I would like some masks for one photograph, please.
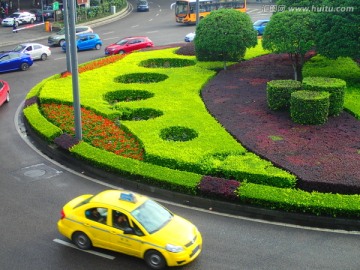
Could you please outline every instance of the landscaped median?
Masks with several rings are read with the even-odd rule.
[[[124,57],[99,59],[79,67],[80,96],[83,118],[83,139],[80,143],[74,140],[73,116],[68,114],[72,104],[72,88],[69,74],[56,75],[39,83],[28,94],[24,114],[31,127],[44,138],[50,142],[54,142],[77,157],[105,170],[138,177],[139,181],[171,190],[199,196],[208,196],[237,203],[246,203],[264,206],[274,209],[304,212],[319,215],[354,217],[360,217],[360,195],[323,194],[316,192],[311,193],[295,189],[297,177],[248,151],[225,130],[208,112],[201,98],[201,88],[216,75],[216,71],[223,66],[222,62],[199,63],[195,57],[176,54],[177,48],[166,49],[133,53]],[[248,52],[247,56],[255,57],[265,52],[258,47]],[[56,106],[56,116],[51,116],[52,106]]]

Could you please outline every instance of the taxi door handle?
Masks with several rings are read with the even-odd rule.
[[[90,227],[90,224],[88,223],[84,223],[84,226]]]
[[[110,231],[112,235],[113,234],[117,234],[117,232],[115,231]]]

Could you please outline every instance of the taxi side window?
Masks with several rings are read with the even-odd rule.
[[[107,216],[107,211],[109,211],[105,208],[91,208],[85,211],[85,213],[86,218],[87,218],[94,221],[101,223],[106,224]]]
[[[119,211],[114,210],[112,211],[113,223],[113,227],[123,230],[130,227],[129,222],[127,216],[123,213]]]

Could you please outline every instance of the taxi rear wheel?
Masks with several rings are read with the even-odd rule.
[[[166,267],[166,263],[165,259],[160,252],[154,250],[150,250],[145,253],[145,260],[148,265],[149,266],[153,269],[158,270],[164,269]]]
[[[73,235],[72,240],[77,247],[84,250],[89,249],[90,249],[92,245],[91,241],[87,235],[85,233],[81,232],[77,232]]]

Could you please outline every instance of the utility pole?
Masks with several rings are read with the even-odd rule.
[[[81,114],[81,110],[79,88],[78,67],[77,48],[76,43],[75,20],[75,16],[76,12],[75,7],[75,0],[68,0],[68,5],[65,6],[65,8],[68,8],[68,20],[66,20],[68,25],[65,25],[65,32],[67,26],[69,34],[66,46],[66,50],[69,54],[67,52],[67,57],[70,56],[70,62],[67,58],[70,64],[70,69],[72,76],[73,100],[74,116],[75,132],[75,136],[77,140],[82,140],[82,131]]]

